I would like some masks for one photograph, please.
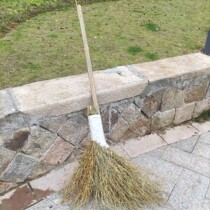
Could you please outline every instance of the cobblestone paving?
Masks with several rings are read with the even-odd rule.
[[[210,210],[210,127],[207,126],[207,123],[201,124],[192,123],[187,125],[182,125],[166,130],[164,134],[153,134],[149,136],[130,140],[124,144],[120,144],[114,147],[113,149],[138,166],[148,170],[148,176],[162,183],[162,188],[161,190],[165,198],[166,202],[162,205],[154,209],[161,210]],[[71,208],[66,205],[61,205],[61,195],[58,193],[53,193],[32,204],[30,207],[26,208],[26,210],[67,210]],[[51,178],[54,185],[55,185],[54,189],[59,189],[56,185],[57,180],[60,181],[60,178],[56,179],[56,176],[60,176],[62,172],[62,168],[60,171],[50,175],[47,175],[39,180],[30,183],[30,187],[39,189],[39,184],[45,182],[45,185]],[[152,210],[154,208],[146,207],[143,210]],[[88,207],[82,210],[92,210],[92,207]],[[175,131],[180,131],[176,136]],[[183,133],[184,139],[180,139]],[[151,141],[152,138],[155,141]]]

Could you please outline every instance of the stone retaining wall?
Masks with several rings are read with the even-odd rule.
[[[89,140],[89,130],[87,122],[86,107],[91,104],[91,100],[87,74],[74,76],[39,82],[0,91],[0,195],[17,185],[45,174],[54,168],[72,161],[80,154],[82,153]],[[201,112],[210,108],[210,57],[200,53],[196,53],[177,57],[165,59],[153,62],[118,67],[94,73],[99,99],[104,129],[108,143],[113,145],[120,141],[126,141],[126,139],[149,134],[165,127],[182,123],[198,116]]]

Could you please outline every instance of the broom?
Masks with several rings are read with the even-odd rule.
[[[162,197],[160,193],[159,185],[148,178],[144,171],[141,171],[127,160],[117,154],[111,150],[106,142],[103,130],[99,107],[96,94],[95,82],[93,77],[92,68],[86,34],[81,6],[77,4],[77,9],[79,18],[83,41],[88,71],[88,75],[90,84],[93,102],[93,106],[89,107],[88,111],[89,113],[88,120],[91,133],[91,142],[82,156],[79,160],[79,164],[64,189],[63,202],[70,202],[74,209],[80,209],[87,206],[91,201],[94,209],[112,210],[114,209],[125,210],[135,210],[143,207],[146,205],[156,205],[163,201]]]

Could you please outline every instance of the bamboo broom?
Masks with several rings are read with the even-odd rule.
[[[80,209],[85,207],[92,201],[93,208],[97,210],[136,210],[145,206],[146,205],[156,205],[163,201],[159,186],[154,182],[150,180],[143,170],[141,171],[127,160],[117,154],[111,150],[106,142],[103,130],[100,112],[96,92],[95,83],[92,71],[92,67],[90,57],[89,50],[81,6],[77,5],[78,16],[79,18],[83,41],[88,71],[88,75],[90,84],[93,103],[94,105],[89,108],[89,113],[88,120],[91,133],[91,142],[81,158],[79,160],[79,164],[66,186],[65,186],[64,191],[63,202],[68,202],[75,207],[73,209]]]

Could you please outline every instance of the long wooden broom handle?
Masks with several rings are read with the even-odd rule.
[[[88,72],[89,81],[91,90],[92,97],[93,103],[95,107],[98,114],[100,113],[98,101],[96,93],[96,89],[95,82],[93,75],[92,66],[90,56],[88,44],[87,39],[85,27],[83,16],[81,5],[77,5],[77,9],[80,25],[82,36],[84,48],[86,60]]]

